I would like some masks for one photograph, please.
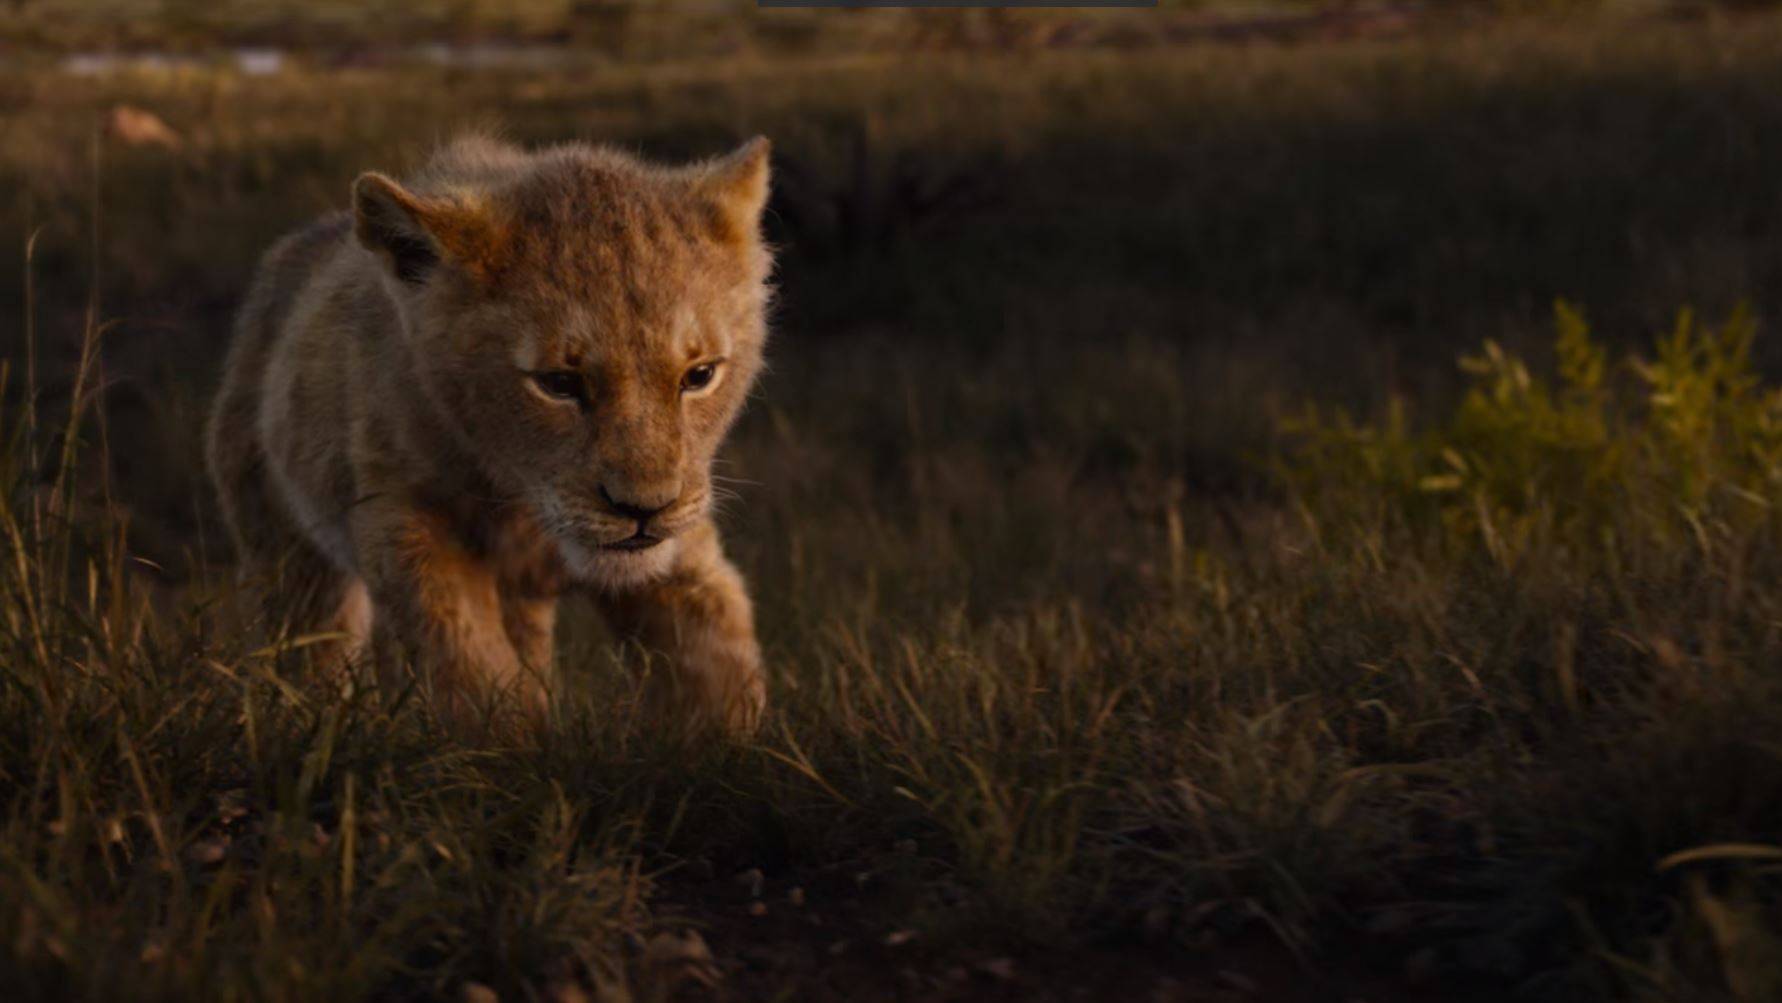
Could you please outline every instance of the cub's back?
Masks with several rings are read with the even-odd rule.
[[[232,535],[243,553],[278,557],[272,548],[287,547],[295,530],[268,480],[269,472],[259,433],[266,373],[282,331],[295,306],[320,273],[351,240],[352,218],[347,212],[333,212],[280,239],[262,257],[236,319],[220,385],[207,426],[206,460]]]
[[[274,344],[299,295],[350,237],[352,222],[349,213],[335,211],[280,239],[263,254],[237,316],[224,367],[223,380],[210,426],[212,439],[219,435],[249,434],[256,423],[258,389]]]

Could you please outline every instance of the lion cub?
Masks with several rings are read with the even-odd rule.
[[[722,159],[676,167],[655,166],[611,149],[572,144],[532,152],[476,137],[448,145],[408,182],[369,172],[354,183],[351,211],[322,218],[268,250],[241,311],[208,430],[207,461],[232,535],[251,572],[276,581],[280,600],[294,604],[300,630],[340,632],[349,638],[337,657],[370,657],[388,677],[408,665],[448,720],[485,722],[507,709],[540,719],[547,704],[558,596],[584,587],[618,629],[664,657],[670,669],[653,701],[676,696],[691,721],[745,734],[756,726],[766,697],[746,585],[724,556],[711,517],[711,462],[761,366],[771,258],[759,232],[768,186],[768,143],[759,137]]]

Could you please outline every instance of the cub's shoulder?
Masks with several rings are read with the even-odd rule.
[[[350,239],[353,218],[346,211],[334,211],[318,218],[278,239],[262,255],[249,296],[251,301],[269,297],[276,300],[286,300]]]

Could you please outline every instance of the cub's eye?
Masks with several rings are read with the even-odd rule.
[[[530,374],[532,381],[542,392],[551,397],[571,402],[586,403],[586,385],[582,374],[573,370],[539,372]]]
[[[715,360],[696,365],[688,369],[682,378],[681,387],[683,393],[695,393],[710,387],[715,380],[721,360]]]

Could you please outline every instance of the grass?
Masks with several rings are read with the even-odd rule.
[[[1782,22],[1761,18],[1646,30],[1517,26],[1397,42],[883,59],[866,55],[480,73],[415,67],[250,79],[215,70],[81,80],[22,72],[0,77],[4,243],[9,338],[0,575],[0,969],[19,998],[462,998],[471,983],[505,998],[1033,998],[1237,990],[1304,999],[1307,985],[1369,998],[1772,999],[1781,989],[1775,805],[1782,802],[1778,355],[1758,330],[1782,287]],[[457,124],[498,115],[523,140],[594,134],[675,156],[760,130],[777,138],[784,301],[771,376],[724,459],[741,499],[725,516],[732,550],[755,586],[777,710],[758,745],[668,750],[635,718],[637,653],[613,650],[585,614],[567,625],[562,727],[535,746],[465,746],[437,733],[405,693],[328,694],[305,674],[304,653],[239,630],[194,445],[222,330],[255,252],[283,228],[338,202],[357,168],[402,166]],[[184,138],[178,151],[127,148],[94,132],[103,110],[125,101],[154,109]]]

